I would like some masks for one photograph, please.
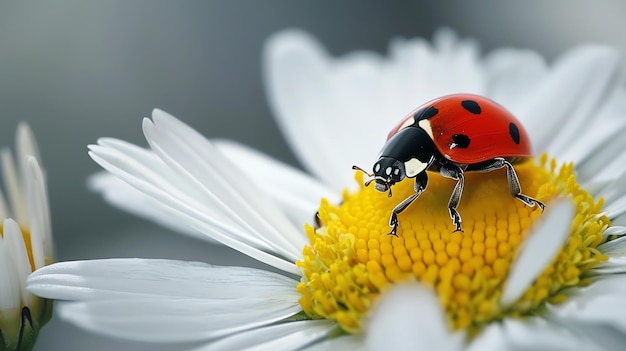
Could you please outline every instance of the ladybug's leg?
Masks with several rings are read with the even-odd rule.
[[[494,158],[493,160],[473,165],[468,166],[467,170],[486,172],[491,171],[505,167],[507,168],[507,177],[510,189],[511,195],[523,202],[526,206],[533,207],[536,205],[543,211],[545,206],[542,202],[521,193],[521,187],[519,180],[512,164],[503,158]]]
[[[389,225],[392,229],[388,235],[392,235],[397,236],[397,228],[399,224],[397,217],[397,215],[401,213],[413,202],[418,198],[425,189],[428,182],[428,178],[426,172],[422,172],[416,176],[414,186],[415,194],[411,195],[395,206],[390,217]]]
[[[452,221],[456,228],[455,231],[463,231],[461,223],[462,223],[461,217],[457,210],[460,201],[464,186],[464,179],[463,170],[457,166],[450,163],[446,163],[440,167],[439,171],[442,176],[452,179],[457,180],[457,182],[454,188],[451,196],[449,202],[448,207]]]

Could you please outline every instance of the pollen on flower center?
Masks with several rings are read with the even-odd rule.
[[[311,245],[303,248],[303,259],[297,263],[304,273],[297,290],[303,295],[299,302],[310,317],[336,320],[346,332],[359,332],[369,309],[381,293],[392,284],[403,281],[416,280],[434,287],[451,327],[476,332],[488,323],[506,316],[522,316],[534,313],[547,302],[558,303],[567,297],[561,292],[567,288],[587,284],[586,273],[606,258],[596,248],[602,241],[602,231],[609,226],[609,219],[601,214],[602,200],[596,201],[576,183],[571,164],[558,167],[543,154],[538,163],[531,160],[515,166],[524,193],[546,203],[558,196],[571,198],[577,204],[577,211],[568,240],[552,262],[518,301],[512,306],[501,307],[499,300],[512,262],[532,223],[541,216],[541,210],[527,207],[511,196],[504,170],[482,173],[467,172],[464,194],[458,209],[462,217],[464,232],[455,232],[446,205],[455,183],[434,173],[429,174],[429,188],[399,217],[398,237],[389,235],[389,216],[394,206],[413,193],[413,179],[407,179],[394,186],[393,196],[363,187],[353,194],[345,193],[343,204],[336,206],[323,199],[319,212],[321,228],[305,227]]]

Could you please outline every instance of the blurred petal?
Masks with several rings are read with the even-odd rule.
[[[298,30],[287,30],[273,36],[266,45],[264,57],[264,73],[268,98],[278,122],[292,148],[310,171],[338,191],[354,183],[350,169],[352,165],[367,167],[372,164],[389,131],[401,117],[417,106],[437,96],[457,92],[484,93],[485,81],[476,43],[468,40],[459,40],[451,30],[442,30],[436,34],[432,46],[422,40],[396,40],[391,43],[389,59],[372,52],[357,52],[341,58],[332,58],[316,40],[306,33]],[[346,133],[345,130],[354,130],[356,125],[359,133]]]
[[[31,273],[32,270],[21,229],[20,229],[18,224],[12,219],[5,219],[3,225],[2,229],[4,237],[4,241],[9,255],[13,263],[14,272],[19,282],[19,289],[23,303],[23,304],[28,306],[32,301],[32,296],[25,288],[26,280]],[[5,267],[4,265],[0,265],[0,270],[5,269],[10,269],[10,267]]]
[[[552,155],[558,157],[563,147],[567,146],[568,142],[576,138],[575,133],[588,126],[588,117],[593,114],[598,105],[605,97],[613,82],[613,78],[619,65],[618,55],[616,51],[605,47],[591,46],[584,46],[572,50],[559,58],[547,75],[525,100],[521,101],[519,107],[512,110],[524,123],[527,130],[533,131],[530,135],[535,152],[546,150]]]
[[[405,350],[460,350],[462,346],[464,335],[460,333],[454,333],[448,329],[445,317],[438,300],[429,288],[416,284],[396,285],[384,294],[379,304],[375,309],[368,324],[365,339],[367,350],[383,350],[387,349],[400,351]]]
[[[573,205],[569,201],[565,200],[564,201],[548,204],[548,209],[541,220],[531,231],[532,231],[521,248],[514,262],[510,271],[500,300],[502,305],[506,306],[511,304],[518,300],[530,285],[539,275],[552,260],[567,238],[569,233],[570,225],[574,215]]]

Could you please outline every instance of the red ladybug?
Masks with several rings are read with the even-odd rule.
[[[443,176],[457,181],[449,201],[448,207],[455,231],[462,231],[462,219],[457,209],[464,186],[464,172],[469,171],[486,172],[506,167],[511,195],[531,207],[537,205],[543,210],[545,206],[539,201],[521,193],[521,187],[513,165],[532,156],[531,144],[527,134],[518,120],[504,108],[490,99],[481,96],[469,94],[454,94],[437,98],[415,109],[390,132],[371,174],[356,166],[352,168],[362,171],[373,178],[365,182],[366,186],[375,180],[375,189],[381,192],[389,191],[390,197],[392,186],[406,177],[415,179],[415,193],[402,201],[393,209],[390,218],[391,235],[397,235],[398,220],[397,215],[403,212],[426,188],[428,179],[426,170],[439,172]]]

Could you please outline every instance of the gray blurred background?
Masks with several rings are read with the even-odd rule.
[[[113,136],[145,145],[140,127],[141,117],[149,115],[153,107],[159,107],[177,116],[206,135],[231,138],[255,147],[293,165],[299,165],[279,133],[265,99],[260,69],[260,54],[266,37],[282,29],[296,27],[312,32],[335,56],[360,48],[386,53],[388,40],[393,37],[431,36],[435,29],[444,25],[453,28],[463,37],[475,37],[486,51],[503,45],[535,49],[551,60],[572,46],[590,42],[611,44],[626,52],[625,24],[626,1],[527,1],[507,5],[497,0],[467,2],[397,2],[389,3],[366,1],[233,1],[113,1],[91,2],[67,1],[3,2],[0,7],[0,146],[12,146],[18,121],[28,121],[37,137],[48,176],[54,231],[59,260],[111,257],[152,257],[197,260],[223,264],[255,264],[225,250],[188,239],[111,208],[98,196],[86,190],[85,178],[100,169],[87,157],[86,146],[102,136]],[[181,345],[154,345],[115,340],[84,332],[55,318],[42,332],[36,350],[163,350],[180,349]]]

